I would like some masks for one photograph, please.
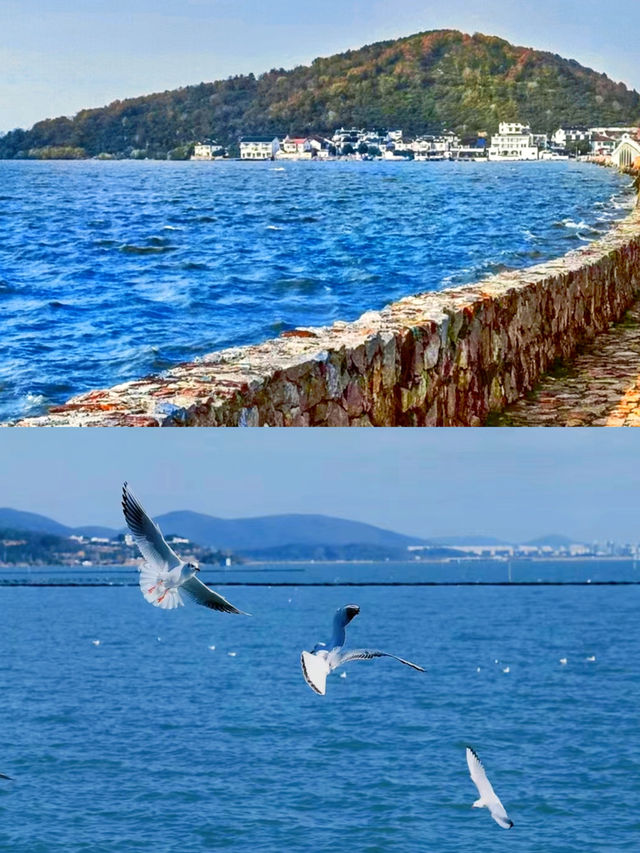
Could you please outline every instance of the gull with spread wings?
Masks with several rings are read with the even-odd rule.
[[[343,650],[346,637],[346,627],[349,623],[360,611],[359,605],[348,605],[339,609],[334,616],[333,629],[333,636],[328,648],[324,643],[318,643],[311,652],[303,651],[301,655],[302,672],[307,683],[312,690],[321,695],[325,695],[326,689],[326,679],[329,673],[347,662],[355,660],[369,660],[381,657],[390,657],[420,672],[425,671],[422,667],[389,653],[377,650],[365,649]]]
[[[502,828],[509,829],[514,825],[488,779],[484,768],[473,748],[466,747],[466,756],[471,778],[478,790],[480,798],[473,803],[473,808],[487,807],[490,812],[491,816]]]
[[[145,561],[139,569],[140,575],[139,581],[141,590],[145,599],[152,604],[163,609],[174,609],[184,604],[182,597],[182,592],[200,605],[223,612],[248,615],[236,608],[223,597],[198,579],[195,574],[200,571],[196,563],[182,561],[165,540],[158,526],[150,519],[125,482],[122,494],[122,506],[125,519],[135,541]]]

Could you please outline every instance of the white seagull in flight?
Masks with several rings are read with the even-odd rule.
[[[379,657],[390,657],[420,672],[426,671],[421,667],[394,655],[379,650],[359,649],[343,651],[346,635],[346,625],[361,611],[358,605],[347,605],[336,612],[333,623],[333,634],[329,647],[322,643],[318,643],[311,652],[303,651],[301,655],[302,672],[307,683],[315,692],[325,696],[327,674],[351,660],[368,660]]]
[[[184,605],[181,593],[185,593],[197,603],[211,609],[231,613],[247,615],[233,606],[223,597],[200,581],[195,574],[201,570],[196,564],[185,562],[179,558],[165,540],[158,526],[151,520],[125,483],[122,494],[122,508],[128,526],[145,561],[139,569],[140,573],[139,583],[144,598],[155,606],[165,609],[173,609]]]
[[[473,749],[466,747],[466,756],[471,778],[478,790],[480,798],[473,803],[473,808],[488,807],[492,818],[503,828],[510,829],[514,825],[508,816],[506,811],[488,779],[482,763]]]

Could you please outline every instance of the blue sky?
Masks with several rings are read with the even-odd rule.
[[[323,513],[365,521],[417,536],[479,533],[522,541],[555,531],[582,540],[640,541],[640,445],[636,430],[597,429],[303,430],[6,429],[0,431],[0,505],[39,512],[71,525],[93,523],[121,526],[119,495],[122,481],[127,478],[153,514],[176,509],[190,509],[226,518],[287,512]]]
[[[73,114],[83,107],[100,106],[113,100],[251,71],[258,73],[273,67],[289,67],[362,44],[428,29],[452,28],[498,35],[516,43],[550,50],[578,60],[636,88],[640,88],[640,67],[637,62],[637,35],[640,30],[640,2],[634,0],[533,0],[448,0],[444,4],[410,0],[392,4],[386,0],[323,0],[318,4],[289,0],[65,0],[1,0],[0,11],[0,131],[29,125],[44,117]]]

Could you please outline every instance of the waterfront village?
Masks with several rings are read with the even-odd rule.
[[[262,136],[242,137],[239,142],[240,159],[248,161],[281,160],[330,160],[334,159],[404,161],[408,159],[416,161],[547,161],[589,156],[607,159],[617,166],[630,166],[640,159],[640,129],[635,127],[560,127],[551,135],[532,132],[528,125],[502,122],[496,135],[479,134],[472,137],[461,137],[451,132],[407,138],[401,129],[391,130],[337,129],[330,138],[319,135],[299,136]],[[228,149],[211,141],[195,143],[192,160],[214,160],[228,157]]]

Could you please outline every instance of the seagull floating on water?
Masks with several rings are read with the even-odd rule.
[[[485,807],[489,809],[491,816],[502,828],[509,829],[514,825],[508,816],[506,811],[488,779],[484,768],[473,748],[466,747],[466,756],[471,778],[478,790],[480,798],[473,803],[473,808]]]
[[[346,627],[349,623],[360,611],[359,605],[347,605],[336,612],[333,622],[333,634],[329,647],[322,643],[318,643],[311,652],[303,651],[301,655],[302,672],[307,683],[315,692],[325,696],[327,674],[351,660],[368,660],[379,657],[390,657],[420,672],[425,671],[422,667],[392,654],[377,650],[367,649],[359,649],[343,651],[346,635]]]
[[[153,522],[125,483],[122,494],[122,508],[128,526],[145,561],[140,568],[140,587],[145,599],[152,604],[163,609],[174,609],[183,605],[182,592],[192,598],[195,602],[208,608],[229,613],[248,615],[236,608],[223,597],[200,581],[195,574],[200,571],[198,564],[182,561],[165,540],[157,524]]]

